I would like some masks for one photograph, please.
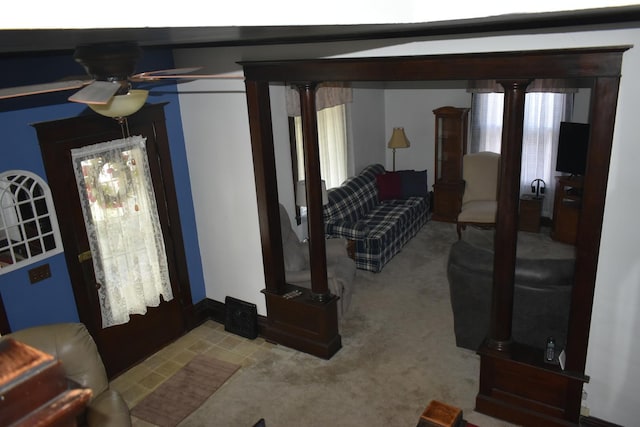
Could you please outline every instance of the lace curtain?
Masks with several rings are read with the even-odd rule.
[[[164,242],[158,216],[145,146],[146,138],[135,136],[71,150],[74,169],[92,255],[96,280],[99,285],[98,293],[101,309],[103,328],[129,322],[131,314],[145,314],[148,307],[156,307],[161,303],[160,296],[167,302],[173,298],[168,271]]]
[[[531,182],[539,178],[544,180],[546,185],[542,210],[542,216],[553,217],[554,181],[558,138],[560,122],[571,116],[573,104],[573,95],[564,93],[536,92],[526,94],[525,103],[520,190],[521,194],[531,194]],[[472,104],[471,142],[469,148],[470,152],[487,151],[500,152],[502,132],[503,100],[503,94],[497,93],[474,93]]]

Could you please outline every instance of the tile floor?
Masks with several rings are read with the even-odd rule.
[[[237,335],[226,332],[222,324],[209,320],[142,362],[114,379],[110,384],[112,388],[118,390],[123,396],[130,408],[134,406],[198,354],[206,353],[218,359],[243,366],[248,366],[266,356],[274,345],[259,337],[254,340],[246,339]],[[133,417],[132,419],[134,427],[152,427],[152,424]]]

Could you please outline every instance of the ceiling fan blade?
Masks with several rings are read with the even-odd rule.
[[[181,68],[144,72],[133,75],[130,80],[135,82],[154,81],[166,79],[244,79],[244,74],[188,74],[203,68],[201,67],[193,67],[191,68]]]
[[[95,104],[102,105],[107,104],[121,87],[118,83],[102,81],[95,81],[74,94],[68,98],[69,101],[87,104]]]
[[[24,96],[47,93],[81,88],[93,82],[93,80],[70,80],[68,81],[62,81],[39,84],[20,86],[8,88],[0,89],[0,99],[4,99]]]

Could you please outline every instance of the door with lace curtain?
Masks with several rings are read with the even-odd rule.
[[[93,335],[110,376],[120,373],[177,338],[185,331],[186,321],[182,302],[191,300],[175,196],[163,110],[157,106],[150,106],[129,118],[129,137],[115,120],[92,115],[34,125],[37,129],[48,179],[59,219],[65,254],[80,319]]]

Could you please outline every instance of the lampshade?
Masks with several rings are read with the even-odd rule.
[[[410,143],[405,134],[404,128],[400,127],[395,127],[393,131],[391,138],[388,143],[388,148],[394,148],[392,149],[401,148],[406,148],[410,146]]]
[[[138,111],[143,106],[146,101],[148,94],[148,90],[130,90],[127,94],[114,96],[108,104],[88,104],[91,109],[97,113],[107,117],[117,118],[126,117]]]
[[[296,204],[299,206],[307,206],[306,197],[306,185],[304,180],[302,180],[297,182],[296,187]],[[322,192],[322,204],[324,205],[328,204],[328,197],[326,188],[326,184],[324,180],[321,180]]]

